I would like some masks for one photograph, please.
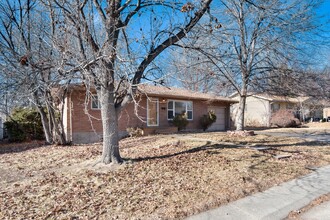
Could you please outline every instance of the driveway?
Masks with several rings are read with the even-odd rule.
[[[330,129],[326,129],[308,128],[282,128],[280,129],[270,129],[261,131],[257,131],[254,133],[258,134],[262,134],[275,136],[292,137],[300,138],[309,141],[316,141],[321,142],[330,143]]]

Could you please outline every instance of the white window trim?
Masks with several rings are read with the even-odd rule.
[[[91,99],[91,109],[94,110],[100,110],[101,109],[101,105],[97,94],[92,94]],[[97,97],[98,105],[98,107],[96,108],[93,107],[93,98],[96,97]]]
[[[193,101],[187,100],[183,100],[169,99],[167,102],[167,119],[168,121],[172,121],[174,119],[172,118],[168,118],[168,114],[169,108],[168,109],[168,104],[171,100],[173,103],[173,109],[169,109],[173,111],[173,117],[175,117],[175,102],[191,102],[192,106],[192,111],[191,109],[192,114],[192,118],[190,119],[186,119],[189,121],[193,121],[194,115],[193,105],[194,105]],[[186,105],[186,107],[186,113],[188,110]]]
[[[159,126],[159,98],[155,98],[149,97],[151,98],[147,98],[147,126],[150,127],[154,127]],[[157,124],[150,125],[149,122],[149,101],[153,101],[152,100],[157,102]]]

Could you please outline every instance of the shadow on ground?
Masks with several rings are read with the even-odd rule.
[[[201,146],[175,153],[171,154],[167,154],[158,156],[147,157],[129,158],[125,158],[125,160],[129,160],[133,162],[138,162],[146,160],[163,159],[169,158],[184,154],[191,153],[196,153],[201,151],[210,150],[220,149],[231,148],[237,148],[241,146],[216,144],[210,144],[213,142],[209,141],[205,144],[206,145]]]
[[[283,147],[329,147],[330,145],[327,143],[316,141],[308,141],[306,140],[298,143],[288,144],[276,144],[268,145],[268,142],[274,142],[272,141],[259,141],[258,141],[234,143],[233,144],[219,143],[214,143],[214,141],[207,141],[205,145],[182,151],[175,153],[167,154],[163,155],[146,157],[128,158],[123,159],[133,162],[139,162],[147,160],[164,159],[174,157],[180,155],[191,153],[196,153],[201,151],[214,150],[233,148],[252,147],[250,148],[257,147],[268,147],[269,149],[261,151],[262,156],[269,156],[268,159],[275,156],[279,154],[289,154],[302,153],[302,151],[296,150],[290,150],[280,149]],[[210,152],[213,154],[218,154],[221,152]]]
[[[2,141],[1,143],[0,141],[0,155],[2,154],[13,153],[17,153],[33,149],[43,147],[45,146],[45,142],[43,141],[37,141],[18,143],[10,143],[6,141]]]

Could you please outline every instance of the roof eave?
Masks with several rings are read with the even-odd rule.
[[[150,93],[147,92],[143,94],[147,94],[148,96],[152,96],[165,98],[180,99],[193,100],[197,100],[213,102],[223,102],[234,103],[238,103],[238,101],[236,100],[226,99],[208,98],[192,97],[188,96],[172,95],[168,94],[164,94]]]

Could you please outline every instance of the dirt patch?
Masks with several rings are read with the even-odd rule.
[[[292,138],[275,137],[264,135],[258,135],[246,137],[230,137],[225,133],[215,132],[209,133],[174,135],[160,135],[125,139],[120,142],[121,155],[125,158],[125,163],[118,167],[110,167],[106,165],[95,164],[101,152],[101,144],[64,147],[52,146],[44,146],[11,153],[0,154],[0,219],[7,219],[94,219],[181,219],[185,217],[238,199],[313,171],[305,167],[317,167],[330,164],[330,146],[323,143],[311,143]],[[284,155],[291,155],[282,159],[276,159],[273,155]],[[255,149],[259,147],[266,147],[262,150]]]

